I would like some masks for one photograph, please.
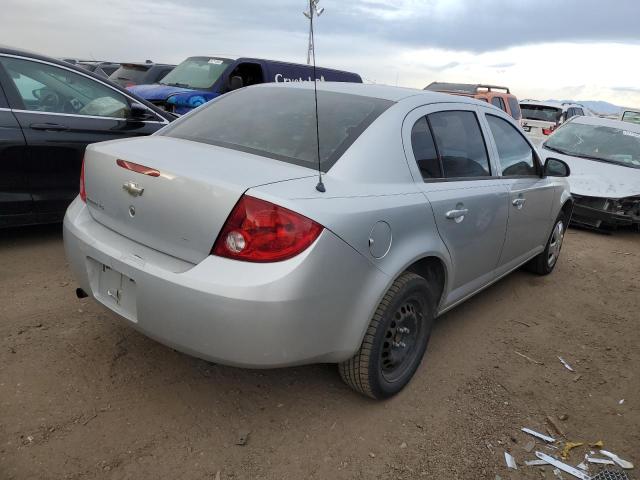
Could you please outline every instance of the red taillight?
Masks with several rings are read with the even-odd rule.
[[[542,131],[544,135],[549,135],[554,132],[554,131],[556,128],[556,126],[552,126],[549,128],[542,128]]]
[[[272,262],[285,260],[294,257],[310,246],[323,230],[323,226],[306,217],[287,209],[263,200],[244,195],[235,206],[218,236],[211,253],[218,256],[252,262]]]
[[[79,194],[82,201],[86,203],[86,198],[85,177],[85,162],[84,158],[83,158],[81,170],[80,175],[80,190]]]
[[[116,162],[117,165],[125,169],[138,173],[155,177],[160,177],[160,172],[156,169],[151,168],[146,166],[131,162],[120,159],[117,159]]]

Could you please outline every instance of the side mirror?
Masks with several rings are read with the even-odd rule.
[[[150,120],[156,118],[147,108],[142,105],[137,103],[133,103],[130,108],[129,115],[129,120],[138,121]]]
[[[544,166],[544,170],[545,176],[560,177],[566,177],[570,176],[570,169],[567,163],[561,160],[554,158],[547,158]]]
[[[230,90],[234,90],[242,88],[244,84],[242,77],[238,76],[232,76],[230,79]]]

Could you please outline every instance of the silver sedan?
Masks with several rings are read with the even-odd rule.
[[[424,91],[380,86],[318,83],[316,118],[313,84],[255,86],[229,93],[185,116],[150,137],[98,143],[88,147],[83,165],[80,194],[68,209],[64,224],[65,250],[80,289],[150,337],[186,353],[223,364],[263,368],[323,362],[338,363],[343,380],[356,390],[377,399],[398,393],[411,379],[423,358],[434,319],[523,264],[538,274],[550,274],[556,263],[573,206],[565,178],[570,172],[564,162],[551,158],[543,166],[535,150],[512,119],[497,108],[475,100]]]

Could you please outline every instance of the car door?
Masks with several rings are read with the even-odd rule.
[[[434,105],[417,109],[408,115],[404,123],[403,139],[410,162],[410,167],[415,169],[414,177],[421,180],[419,185],[432,208],[438,231],[450,254],[452,267],[449,276],[447,295],[443,307],[450,306],[493,280],[505,237],[507,218],[508,190],[499,177],[494,174],[495,167],[491,165],[484,138],[486,134],[478,119],[476,106],[465,104],[451,104],[451,106]]]
[[[512,121],[487,112],[485,116],[491,135],[492,143],[498,158],[500,174],[509,187],[509,209],[506,239],[500,260],[501,270],[508,270],[520,264],[544,249],[551,225],[554,219],[550,218],[552,205],[554,184],[551,180],[542,176],[542,166],[535,150]]]
[[[150,118],[144,121],[130,118],[131,105],[133,100],[107,84],[68,68],[38,59],[0,55],[0,61],[10,81],[6,92],[11,108],[23,131],[27,146],[27,182],[33,198],[33,211],[39,213],[62,215],[68,205],[77,194],[80,170],[86,144],[132,136],[149,135],[168,122],[149,109]]]
[[[2,86],[8,81],[0,66],[0,226],[10,225],[20,222],[18,217],[22,214],[28,214],[32,208],[32,200],[27,181],[26,143],[17,119],[11,111]]]

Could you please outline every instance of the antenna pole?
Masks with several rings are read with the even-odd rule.
[[[315,114],[316,128],[317,151],[318,173],[318,182],[315,189],[323,194],[326,190],[322,180],[320,145],[318,109],[317,84],[316,70],[314,34],[313,21],[314,15],[317,16],[321,15],[324,9],[317,10],[317,4],[320,0],[309,0],[309,13],[303,12],[309,18],[310,22],[308,62],[312,59],[314,88]]]

